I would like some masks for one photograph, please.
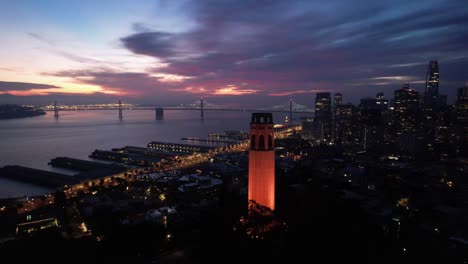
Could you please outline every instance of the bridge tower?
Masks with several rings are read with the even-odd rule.
[[[293,108],[293,103],[292,98],[289,102],[289,122],[292,122],[293,118],[292,116]]]
[[[123,119],[123,114],[122,103],[120,99],[119,98],[118,105],[119,103],[118,110],[119,119]]]
[[[155,111],[156,116],[156,120],[163,120],[164,118],[164,109],[162,108],[156,108]]]
[[[54,117],[57,118],[59,117],[59,110],[58,105],[56,99],[54,102],[54,109],[53,107],[54,111]]]
[[[200,112],[201,110],[200,114],[200,118],[203,119],[204,117],[204,101],[203,97],[201,98],[200,99]]]

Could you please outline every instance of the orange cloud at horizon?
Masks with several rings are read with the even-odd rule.
[[[216,89],[213,93],[213,95],[243,95],[254,94],[258,92],[258,90],[250,89],[240,89],[234,85],[229,85],[227,86],[222,88]]]
[[[80,94],[82,95],[98,93],[121,95],[126,94],[126,93],[118,91],[105,89],[99,86],[82,84],[66,84],[65,86],[54,88],[37,89],[21,90],[12,90],[0,91],[0,94],[11,94],[17,96],[29,96],[40,95],[61,94]]]
[[[259,91],[258,90],[250,89],[239,89],[237,86],[233,85],[228,85],[225,87],[221,88],[217,88],[209,90],[206,88],[199,86],[197,87],[193,86],[189,86],[184,88],[178,89],[174,89],[174,91],[184,92],[193,93],[191,94],[212,95],[217,95],[215,96],[224,95],[231,95],[235,96],[242,95],[255,94]]]

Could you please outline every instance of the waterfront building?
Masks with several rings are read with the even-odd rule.
[[[155,151],[173,153],[189,154],[198,153],[205,153],[215,148],[216,147],[206,146],[195,145],[183,144],[173,143],[163,142],[159,142],[153,141],[148,144],[148,149],[152,151]]]

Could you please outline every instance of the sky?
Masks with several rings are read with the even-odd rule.
[[[358,103],[360,98],[384,92],[387,98],[393,97],[393,91],[408,82],[412,88],[423,91],[427,66],[430,60],[438,60],[440,71],[440,92],[449,96],[449,103],[453,102],[456,88],[463,87],[468,80],[468,5],[465,0],[406,0],[378,1],[370,0],[284,1],[210,0],[194,1],[163,0],[157,1],[135,0],[82,0],[14,1],[0,0],[0,103],[50,104],[55,99],[65,104],[94,103],[111,103],[118,99],[131,103],[163,105],[190,103],[203,96],[209,102],[221,105],[246,106],[287,104],[290,99],[307,106],[312,107],[317,92],[342,92],[345,102]]]

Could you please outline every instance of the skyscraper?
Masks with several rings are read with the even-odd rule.
[[[273,118],[271,113],[253,113],[251,118],[250,129],[249,171],[248,186],[248,201],[252,200],[259,204],[267,207],[274,211],[275,207],[275,164],[274,139]]]
[[[409,88],[409,84],[405,84],[401,89],[395,90],[394,95],[394,106],[393,117],[397,139],[399,143],[400,151],[410,154],[414,154],[416,150],[416,134],[418,122],[417,121],[419,109],[419,93],[414,90]]]
[[[468,156],[468,82],[465,86],[457,89],[456,105],[456,115],[457,131],[457,135],[459,139],[460,153],[463,156]]]
[[[336,110],[337,107],[342,104],[342,94],[340,93],[335,93],[334,96],[334,109]]]
[[[425,94],[426,94],[432,97],[440,95],[439,94],[439,71],[438,62],[436,61],[430,61],[428,67],[427,74],[426,72],[426,77]]]
[[[383,97],[383,95],[372,98],[370,97],[366,98],[362,98],[359,107],[359,123],[361,136],[360,137],[362,146],[366,149],[368,149],[368,146],[376,147],[380,145],[383,141],[384,130],[383,123],[382,112],[384,111],[382,107],[382,103],[384,99],[378,99],[379,97]]]
[[[409,84],[405,84],[401,89],[395,90],[394,95],[394,119],[397,126],[397,134],[410,133],[415,132],[417,123],[417,115],[419,103],[419,93],[414,90],[409,88]]]
[[[335,110],[334,123],[334,142],[339,145],[351,144],[355,143],[354,134],[355,130],[353,126],[354,120],[354,114],[355,110],[352,104],[343,104],[337,106]]]
[[[320,138],[321,142],[325,141],[329,142],[331,139],[332,122],[331,101],[331,95],[327,92],[326,92],[316,94],[315,109],[315,118],[314,122],[316,123],[317,131],[317,138]]]
[[[423,97],[425,112],[436,111],[440,107],[446,104],[446,95],[439,95],[439,67],[437,61],[430,61],[428,67],[426,75],[425,91]],[[431,113],[428,114],[431,115]]]
[[[330,117],[331,117],[331,96],[329,92],[321,92],[323,93],[318,93],[316,94],[315,107],[315,117],[319,119],[326,119]]]
[[[456,101],[456,105],[457,111],[468,112],[468,82],[465,86],[457,89]]]
[[[333,112],[332,121],[332,138],[335,142],[335,134],[336,130],[337,122],[336,118],[337,110],[342,104],[342,94],[340,93],[335,93],[334,96]]]
[[[378,108],[384,111],[388,109],[388,99],[385,99],[384,94],[383,92],[380,92],[376,94],[376,103]]]

